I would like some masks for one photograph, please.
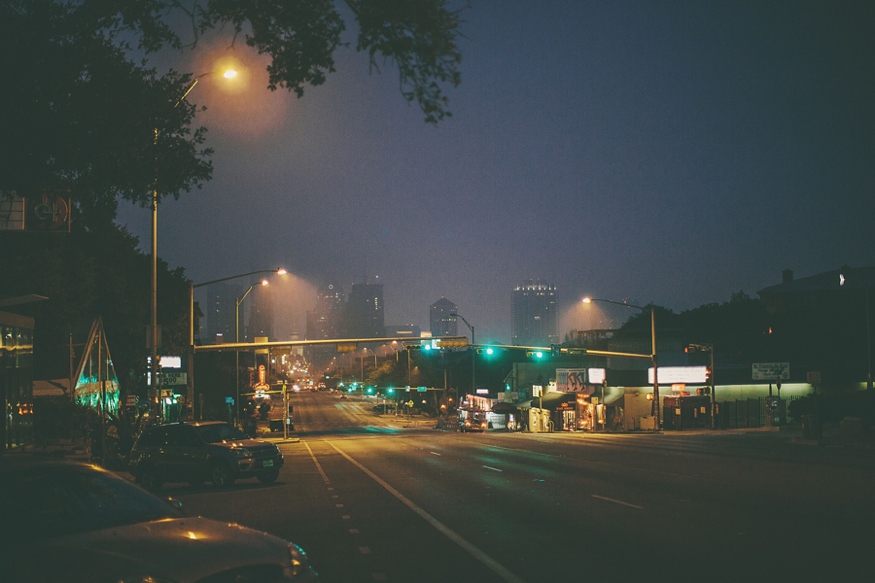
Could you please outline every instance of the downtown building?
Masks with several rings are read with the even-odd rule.
[[[453,303],[445,298],[441,298],[430,306],[429,313],[430,330],[432,337],[454,336],[458,336],[458,325],[456,313],[458,307]]]
[[[317,290],[314,310],[308,310],[306,316],[306,339],[311,340],[320,340],[336,338],[341,338],[344,330],[343,319],[345,297],[341,287],[334,283],[329,283],[322,286]]]
[[[201,339],[199,333],[200,326],[196,327],[197,339],[199,345],[201,340],[206,344],[234,342],[236,329],[235,317],[236,309],[236,298],[240,292],[240,287],[234,284],[226,283],[220,283],[207,286],[207,293],[205,311],[204,315],[206,320],[206,332],[205,337]]]
[[[345,296],[341,288],[338,284],[331,282],[321,286],[317,290],[315,308],[306,312],[306,329],[305,336],[307,340],[323,340],[337,338],[342,338],[345,331],[343,323]],[[315,345],[310,347],[304,352],[311,361],[320,363],[329,361],[336,352],[336,347],[332,345]]]
[[[245,329],[245,339],[243,336],[243,329],[241,321],[241,339],[252,343],[256,337],[268,338],[270,340],[275,340],[273,329],[274,316],[273,303],[273,298],[269,286],[255,285],[252,290],[248,299],[249,305],[249,316],[247,325]]]
[[[343,320],[347,338],[375,338],[384,337],[385,331],[383,295],[383,284],[353,284],[345,307]]]
[[[559,317],[556,296],[556,287],[547,282],[530,280],[515,287],[512,294],[511,316],[512,320],[512,344],[520,346],[547,346],[560,343],[559,332]]]

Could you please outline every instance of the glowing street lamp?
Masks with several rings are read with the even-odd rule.
[[[193,408],[194,398],[194,348],[195,344],[194,335],[194,289],[207,286],[218,283],[259,274],[269,274],[284,275],[288,273],[286,269],[282,268],[277,268],[273,270],[259,270],[231,276],[196,284],[190,281],[189,290],[189,315],[190,319],[189,340],[189,365],[188,369],[189,379],[189,383],[188,398]],[[239,343],[239,303],[235,317],[238,321],[235,341]],[[235,351],[238,355],[237,362],[239,367],[239,348],[235,348]],[[239,370],[238,373],[238,386],[237,393],[239,402]],[[244,298],[251,291],[251,287],[243,297]],[[240,302],[243,301],[241,297]]]
[[[158,236],[157,219],[158,203],[157,172],[154,177],[151,204],[151,260],[150,313],[149,343],[150,351],[150,369],[151,373],[150,384],[150,395],[153,406],[153,411],[157,417],[158,412],[164,410],[155,402],[159,396],[158,386],[159,388],[158,371],[159,365],[158,356],[157,293],[157,240]],[[202,77],[215,73],[217,71],[211,71],[197,76],[179,99],[174,103],[174,108],[178,107],[197,84]],[[236,70],[226,69],[222,74],[225,79],[233,79],[237,74]],[[153,146],[157,147],[159,135],[159,127],[154,127]]]
[[[651,352],[650,357],[653,369],[653,397],[652,412],[655,419],[657,431],[661,428],[661,413],[660,408],[657,357],[656,335],[655,322],[655,309],[653,305],[648,308],[627,303],[604,299],[585,297],[581,301],[586,304],[594,302],[604,302],[640,310],[643,312],[650,311],[651,319]],[[598,351],[587,351],[590,353],[596,354]]]

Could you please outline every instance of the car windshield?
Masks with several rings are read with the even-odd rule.
[[[0,515],[21,540],[41,539],[183,516],[181,512],[165,501],[155,497],[123,479],[93,466],[65,464],[49,465],[23,465],[4,469],[0,475]]]
[[[208,443],[216,443],[224,441],[232,441],[248,439],[248,436],[238,429],[231,425],[227,424],[216,424],[212,425],[207,425],[196,427],[196,429],[204,441]]]

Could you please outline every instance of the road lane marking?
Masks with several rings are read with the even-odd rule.
[[[340,503],[335,505],[338,508],[343,508],[344,506],[344,505]]]
[[[387,579],[385,574],[383,573],[374,573],[373,572],[372,577],[374,581],[386,581]]]
[[[485,465],[482,465],[482,467],[488,469],[492,471],[499,472],[503,472],[503,470],[501,469]]]
[[[425,520],[432,526],[483,564],[507,583],[526,583],[520,578],[455,532],[422,509],[370,470],[336,446],[333,442],[327,441],[337,452],[375,481],[415,513]]]
[[[430,453],[430,454],[440,457],[442,454],[435,452],[432,451],[428,453]]]
[[[304,443],[316,466],[325,483],[329,485],[330,481],[328,477],[309,445],[306,441]]]
[[[644,507],[636,505],[622,501],[593,494],[591,496],[598,499],[634,508],[643,510]]]
[[[344,520],[348,520],[351,519],[351,515],[343,515],[340,517]]]
[[[370,548],[368,547],[359,547],[359,550],[361,554],[370,554],[371,552]]]
[[[359,529],[351,528],[350,530],[349,528],[349,533],[352,534],[359,534]]]

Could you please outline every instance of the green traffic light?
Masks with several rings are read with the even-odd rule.
[[[486,354],[488,355],[492,355],[494,353],[494,349],[490,347],[489,346],[486,350]]]
[[[543,357],[543,352],[539,351],[535,351],[537,352],[534,352],[534,356],[539,359]]]

